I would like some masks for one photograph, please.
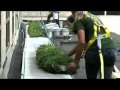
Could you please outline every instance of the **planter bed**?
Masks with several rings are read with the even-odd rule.
[[[23,57],[24,55],[22,63],[22,73],[21,78],[24,79],[72,79],[71,75],[65,73],[66,72],[61,72],[58,74],[56,74],[50,73],[38,67],[40,66],[37,65],[36,56],[36,52],[38,47],[44,44],[50,44],[52,43],[50,39],[46,37],[29,37],[31,36],[27,33],[28,27],[27,25],[26,30],[26,34],[25,45],[23,55],[24,53]],[[60,73],[64,73],[65,74],[62,74]]]

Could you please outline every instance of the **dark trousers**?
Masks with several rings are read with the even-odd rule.
[[[99,71],[100,67],[100,59],[98,51],[94,51],[94,52],[90,50],[86,53],[85,57],[85,61],[86,73],[87,79],[97,79],[97,75]],[[113,69],[116,59],[115,52],[117,50],[113,49],[106,49],[102,51],[104,62],[104,78],[107,79],[111,79],[111,77]]]

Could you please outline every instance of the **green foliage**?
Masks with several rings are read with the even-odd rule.
[[[48,45],[42,45],[39,47],[38,48],[36,52],[36,58],[37,62],[40,67],[41,68],[45,70],[46,71],[53,73],[63,73],[62,70],[60,69],[61,65],[63,65],[67,67],[68,65],[72,60],[72,58],[68,57],[63,51],[54,45],[50,44],[46,44]],[[67,73],[67,69],[66,71],[64,73]]]
[[[28,35],[29,33],[30,37],[43,37],[44,36],[41,30],[41,28],[38,21],[31,21],[27,24],[29,24],[28,31]]]

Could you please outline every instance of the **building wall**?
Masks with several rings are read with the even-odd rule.
[[[47,16],[48,16],[50,12],[48,11],[22,11],[22,19],[25,20],[41,20],[41,16],[40,18],[41,15],[43,20],[47,20]],[[69,11],[60,11],[59,16],[60,17],[59,20],[66,20],[66,16],[67,17],[71,15],[71,12]],[[51,21],[53,19],[51,16]]]
[[[2,76],[2,75],[7,63],[9,62],[10,65],[10,60],[13,49],[14,45],[15,47],[15,42],[17,37],[18,31],[18,27],[19,29],[18,25],[20,21],[19,17],[18,19],[18,15],[17,11],[1,11],[0,14],[1,12],[0,23],[1,21],[0,25],[0,29],[1,33],[0,32],[1,40],[0,38],[1,46],[0,44],[1,48],[0,53],[1,54],[0,61],[0,76]],[[9,67],[8,68],[9,70]]]
[[[29,16],[34,17],[39,17],[41,14],[43,17],[47,17],[50,12],[48,11],[22,11],[22,16],[25,17],[31,17]],[[59,17],[65,17],[71,15],[71,12],[69,11],[60,11],[59,15],[61,16]]]
[[[42,13],[43,18],[44,17],[47,17],[50,12],[49,11],[22,11],[22,16],[25,17],[39,17]],[[71,13],[70,11],[60,11],[60,14],[59,12],[60,17],[66,17],[72,14]],[[120,15],[120,11],[106,11],[107,13],[107,15]],[[88,11],[96,15],[104,15],[105,13],[105,11]],[[41,12],[41,14],[39,13]]]
[[[109,16],[105,15],[107,16],[97,16],[100,18],[107,28],[109,28],[111,31],[120,35],[120,15],[115,16],[117,15],[107,15]]]

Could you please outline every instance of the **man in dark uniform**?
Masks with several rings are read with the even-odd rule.
[[[54,16],[53,15],[54,13],[54,12],[58,13],[58,19],[54,19],[53,17],[53,21],[54,22],[59,25],[59,12],[58,11],[50,11],[50,12],[47,18],[47,23],[51,22],[50,21],[50,18]]]
[[[72,25],[74,21],[74,16],[73,16],[76,11],[71,11],[72,15],[69,16],[66,21],[64,27],[70,29],[72,28]],[[53,12],[57,12],[60,13],[57,11],[50,11],[50,12],[47,18],[47,23],[51,22],[50,21],[50,18],[53,17]],[[56,22],[59,26],[59,13],[58,15],[58,19],[54,19],[53,22]]]

